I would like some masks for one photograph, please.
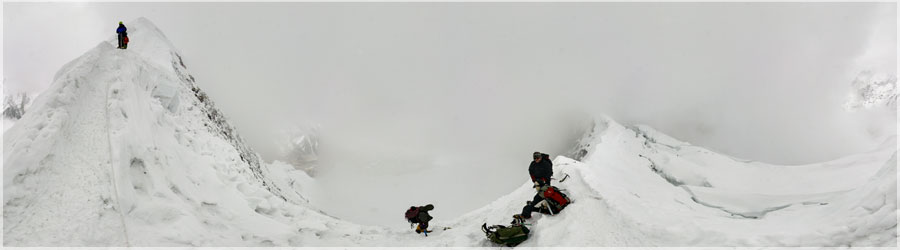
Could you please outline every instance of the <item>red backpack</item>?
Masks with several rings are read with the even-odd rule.
[[[556,203],[558,209],[561,209],[569,204],[570,202],[569,198],[564,194],[558,191],[559,190],[555,187],[551,186],[543,193],[544,198],[553,202]]]
[[[123,39],[123,43],[126,44],[130,41],[129,40],[127,36],[126,35]]]
[[[407,210],[405,214],[405,218],[411,223],[418,223],[419,221],[418,222],[419,207],[413,206]]]

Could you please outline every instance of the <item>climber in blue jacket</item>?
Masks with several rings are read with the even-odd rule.
[[[120,20],[118,28],[117,27],[116,32],[118,35],[118,47],[116,48],[122,49],[126,49],[127,43],[127,35],[126,31],[127,29],[124,25]]]

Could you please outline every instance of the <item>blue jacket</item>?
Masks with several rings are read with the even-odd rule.
[[[125,26],[120,24],[116,31],[118,33],[124,33],[126,32],[126,28]]]

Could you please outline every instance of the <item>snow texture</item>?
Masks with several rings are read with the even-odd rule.
[[[51,87],[37,98],[28,113],[4,134],[4,198],[3,229],[5,246],[424,246],[493,247],[480,230],[481,224],[508,224],[534,194],[529,180],[508,195],[457,218],[436,218],[431,224],[436,230],[426,238],[407,228],[356,225],[320,212],[304,195],[317,186],[314,178],[281,161],[266,165],[244,142],[195,82],[178,51],[152,23],[142,18],[129,23],[130,49],[116,50],[113,37],[61,68]],[[778,166],[733,158],[684,143],[644,126],[625,127],[606,117],[596,119],[572,152],[578,161],[562,156],[554,157],[555,182],[574,202],[556,216],[537,215],[529,221],[532,235],[522,246],[897,246],[897,179],[896,138],[879,150],[822,163],[797,166]]]

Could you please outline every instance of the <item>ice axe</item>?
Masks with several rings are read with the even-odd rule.
[[[558,181],[561,183],[565,181],[569,176],[568,174],[565,174],[564,178],[562,178],[562,180]]]

